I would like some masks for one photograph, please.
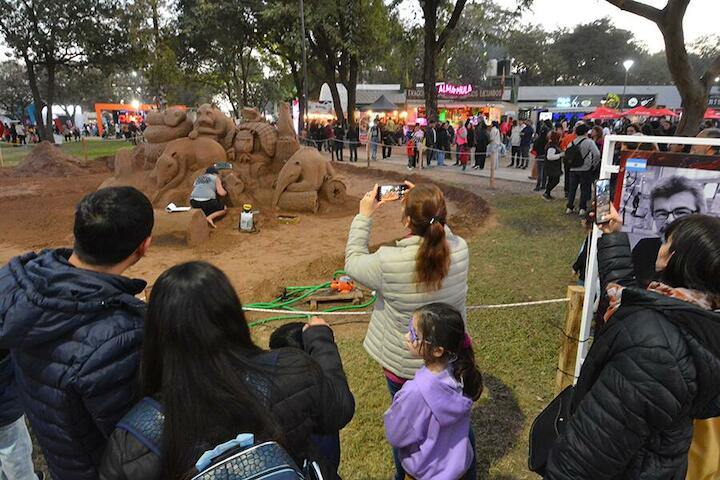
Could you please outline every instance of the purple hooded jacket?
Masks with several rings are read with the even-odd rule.
[[[398,449],[402,465],[409,475],[418,480],[457,480],[467,471],[473,459],[473,451],[469,440],[470,418],[472,400],[464,395],[461,387],[446,369],[436,376],[424,366],[416,374],[414,379],[405,383],[402,388],[395,396],[392,404],[384,416],[386,436],[391,445]]]

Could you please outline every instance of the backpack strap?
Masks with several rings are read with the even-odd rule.
[[[141,401],[132,408],[120,421],[117,425],[117,428],[127,431],[143,445],[159,457],[161,453],[160,446],[164,422],[164,413],[161,405],[155,400],[145,396]]]

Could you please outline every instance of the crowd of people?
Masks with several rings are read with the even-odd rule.
[[[355,416],[356,406],[330,326],[320,318],[277,328],[266,348],[253,339],[239,298],[227,276],[219,268],[198,260],[173,266],[160,275],[145,303],[146,282],[124,275],[151,250],[154,210],[146,195],[130,187],[110,187],[86,195],[76,207],[73,249],[51,249],[14,258],[0,270],[0,470],[9,479],[31,480],[43,477],[34,471],[26,418],[31,424],[54,480],[191,479],[215,460],[203,460],[243,433],[251,435],[251,443],[274,442],[302,469],[315,464],[324,479],[340,478],[340,431]],[[720,220],[697,210],[666,224],[647,282],[640,281],[639,266],[615,210],[599,244],[598,261],[606,308],[573,394],[571,419],[549,445],[544,474],[546,479],[684,478],[695,421],[720,415]],[[388,386],[388,407],[383,419],[397,480],[471,480],[477,478],[476,435],[470,420],[472,406],[484,389],[467,326],[467,300],[470,251],[467,243],[448,226],[448,208],[442,191],[436,185],[407,183],[402,199],[394,192],[378,199],[378,185],[364,195],[349,229],[344,268],[348,275],[378,295],[363,345]],[[549,197],[566,163],[569,211],[579,188],[581,208],[602,147],[597,138],[606,127],[579,122],[572,126],[510,122],[509,127],[461,122],[452,127],[436,123],[414,128],[406,141],[414,163],[422,160],[414,145],[425,145],[427,161],[441,165],[454,154],[457,164],[466,167],[473,147],[479,155],[502,150],[508,140],[513,168],[529,169],[529,150],[540,151],[537,189]],[[394,244],[369,251],[374,214],[392,202],[400,202],[406,236]],[[192,199],[208,216],[221,215],[207,204],[224,192],[215,170],[209,169],[194,184]],[[446,150],[445,133],[455,151]]]
[[[39,136],[34,126],[30,125],[26,125],[22,122],[12,122],[6,123],[0,122],[0,139],[6,143],[10,143],[16,145],[25,145],[39,142]]]

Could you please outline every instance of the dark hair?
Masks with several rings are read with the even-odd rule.
[[[447,209],[443,194],[439,188],[432,184],[419,184],[409,191],[406,197],[404,209],[404,216],[409,220],[411,233],[422,237],[422,241],[416,257],[416,278],[422,289],[426,291],[432,291],[439,290],[445,277],[448,275],[450,266],[450,250],[445,233]]]
[[[217,168],[216,168],[212,166],[210,167],[208,167],[205,172],[207,174],[213,174],[217,175],[219,173]]]
[[[704,191],[701,185],[685,177],[679,176],[671,176],[659,181],[650,192],[650,211],[654,213],[654,206],[656,198],[669,198],[679,193],[685,192],[689,192],[693,194],[695,198],[698,213],[703,213],[707,210],[705,200],[705,196]]]
[[[554,144],[554,145],[559,147],[559,144],[561,140],[560,134],[557,131],[553,130],[549,133],[549,144]]]
[[[291,322],[283,325],[274,330],[269,339],[269,348],[272,349],[284,348],[289,347],[304,350],[303,329],[306,324],[301,322]]]
[[[586,124],[582,123],[577,125],[575,129],[575,133],[578,137],[583,136],[587,134],[589,130],[589,128]]]
[[[670,249],[672,256],[668,262],[667,266],[661,273],[662,281],[673,287],[682,287],[712,294],[716,300],[720,299],[720,243],[720,219],[706,215],[693,214],[680,218],[670,224],[666,232],[666,238],[671,242]]]
[[[254,393],[250,378],[259,378],[260,369],[252,363],[252,357],[262,351],[252,341],[239,299],[229,280],[221,270],[205,262],[189,262],[172,267],[160,276],[152,289],[146,321],[141,366],[142,392],[144,396],[160,396],[164,405],[165,420],[161,443],[161,478],[171,480],[185,478],[201,454],[243,432],[253,433],[258,441],[280,440],[281,435],[273,415]]]
[[[422,338],[420,351],[426,363],[438,360],[432,356],[432,349],[424,346],[443,347],[444,353],[442,358],[451,362],[453,375],[457,381],[462,383],[464,394],[475,401],[479,398],[483,390],[482,375],[476,364],[473,349],[471,344],[466,343],[466,333],[464,321],[459,311],[446,303],[432,303],[418,309],[413,313],[418,319],[418,333]]]
[[[154,223],[153,206],[143,193],[132,187],[110,187],[98,190],[85,196],[77,206],[75,213],[74,234],[74,252],[81,261],[90,265],[103,266],[115,265],[130,257],[151,234]]]

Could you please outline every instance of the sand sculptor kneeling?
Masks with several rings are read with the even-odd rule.
[[[218,174],[218,170],[214,167],[208,167],[203,175],[200,175],[194,182],[190,200],[191,206],[202,210],[206,216],[208,224],[213,228],[216,228],[214,221],[224,216],[227,211],[227,207],[222,204],[217,197],[225,197],[227,193],[223,186]]]

